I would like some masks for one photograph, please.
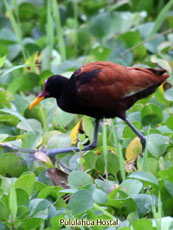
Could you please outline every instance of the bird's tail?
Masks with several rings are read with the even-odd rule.
[[[153,74],[162,76],[162,79],[166,80],[169,77],[169,74],[164,74],[166,72],[168,71],[162,68],[161,69],[146,68],[151,71]],[[164,74],[164,75],[163,74]]]

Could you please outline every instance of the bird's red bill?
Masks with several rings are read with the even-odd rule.
[[[40,97],[39,95],[34,101],[30,104],[29,109],[31,109],[37,105],[38,103],[44,99],[46,98],[43,96]]]

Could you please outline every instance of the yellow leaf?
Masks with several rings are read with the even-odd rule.
[[[37,159],[43,162],[47,165],[48,168],[53,168],[54,167],[51,160],[50,159],[45,153],[41,152],[36,152],[34,155],[36,159]]]
[[[37,52],[35,53],[26,60],[25,63],[25,64],[29,65],[27,64],[35,64],[35,67],[26,67],[27,71],[30,72],[32,72],[30,71],[37,73],[35,74],[39,74],[40,73],[41,61],[41,53],[39,52]]]
[[[136,156],[137,153],[138,155],[142,153],[142,146],[139,138],[137,137],[135,137],[129,144],[126,149],[126,157],[127,161],[131,160],[132,159]]]
[[[82,120],[80,120],[73,128],[70,134],[71,141],[72,145],[76,145],[77,143],[79,130],[82,125]]]

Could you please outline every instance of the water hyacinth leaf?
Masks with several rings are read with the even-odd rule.
[[[94,202],[101,203],[106,203],[107,201],[107,194],[101,190],[96,188],[94,192],[92,197],[93,197]]]
[[[93,124],[90,118],[86,117],[85,117],[82,119],[83,123],[82,121],[83,127],[83,129],[85,133],[89,138],[90,142],[92,142],[93,138],[94,128]]]
[[[47,165],[48,168],[53,168],[53,165],[51,160],[45,153],[41,152],[36,152],[34,155],[36,159],[37,159],[43,162]]]
[[[138,229],[147,230],[153,230],[152,221],[147,219],[139,219],[135,221],[134,221],[132,225],[133,226],[133,230],[140,230]]]
[[[2,112],[16,116],[17,118],[25,123],[29,131],[33,132],[33,130],[31,126],[27,120],[27,119],[22,116],[22,115],[15,111],[8,109],[0,109],[1,112],[2,110]]]
[[[33,73],[28,73],[24,75],[23,75],[21,79],[22,83],[20,87],[19,86],[19,90],[22,90],[23,92],[27,92],[32,90],[36,85],[37,87],[38,81],[39,79],[37,74]]]
[[[6,55],[4,55],[4,56],[0,58],[0,68],[1,68],[6,60]]]
[[[166,124],[169,129],[173,130],[173,116],[170,117],[166,120]]]
[[[93,17],[91,22],[90,31],[91,33],[100,39],[106,35],[107,34],[108,34],[110,27],[110,18],[111,20],[110,13],[108,12],[100,14],[99,14]]]
[[[16,188],[20,188],[27,192],[28,195],[30,196],[32,193],[34,188],[35,182],[35,178],[36,178],[34,174],[32,173],[27,173],[29,174],[25,174],[19,177],[16,182],[15,185]]]
[[[17,39],[15,35],[12,31],[11,29],[4,28],[0,30],[0,42],[1,44],[5,44],[8,45],[17,43]]]
[[[42,137],[42,144],[43,144],[47,145],[50,139],[54,136],[60,134],[60,132],[56,130],[50,130],[52,131],[45,132]]]
[[[84,170],[91,169],[95,169],[95,165],[97,158],[97,156],[95,152],[94,151],[90,151],[88,152],[84,155],[81,157],[84,159],[84,163],[83,164]]]
[[[125,138],[135,138],[136,136],[136,135],[128,125],[126,125],[125,129],[124,127],[123,136]],[[141,122],[137,121],[133,121],[132,123],[139,131],[141,128]]]
[[[161,220],[161,229],[167,230],[171,230],[173,226],[173,218],[169,216],[165,217],[162,217]],[[154,223],[154,226],[156,226],[156,223]]]
[[[41,143],[41,136],[39,132],[33,132],[35,133],[29,132],[26,134],[25,134],[23,139],[22,146],[23,148],[34,149]]]
[[[0,142],[2,142],[10,135],[7,134],[0,134]]]
[[[68,207],[70,211],[71,209],[71,211],[73,215],[77,215],[82,213],[86,211],[91,209],[93,206],[93,201],[91,193],[87,190],[85,189],[81,189],[83,190],[80,190],[74,194],[72,196],[69,202]]]
[[[141,11],[145,10],[149,13],[152,12],[154,5],[154,1],[152,0],[140,0],[142,1],[134,0],[130,0],[130,2],[132,5],[133,9],[137,11]]]
[[[154,186],[158,186],[158,182],[155,176],[154,176],[150,173],[148,172],[141,171],[137,172],[134,172],[129,175],[128,178],[132,178],[140,180],[147,183],[148,184],[150,184]]]
[[[21,225],[24,230],[34,229],[35,228],[39,228],[42,224],[44,220],[41,218],[31,217],[27,217],[29,218],[26,218],[21,221]]]
[[[69,135],[65,134],[60,134],[62,133],[55,135],[50,138],[48,142],[47,147],[48,149],[59,148],[63,148],[70,147],[71,145],[71,141]]]
[[[153,156],[156,158],[158,158],[163,155],[164,155],[165,152],[167,148],[167,145],[166,144],[168,140],[168,138],[163,136],[159,134],[150,134],[148,137],[148,141],[147,146],[148,144],[148,150],[151,154]]]
[[[56,186],[50,186],[52,187],[47,187],[41,190],[38,195],[37,197],[39,198],[46,199],[47,197],[51,197],[53,200],[57,200],[57,199],[59,195],[59,193],[58,193],[61,189],[60,187]]]
[[[165,95],[164,95],[167,100],[169,101],[173,101],[173,88],[168,89],[165,93]]]
[[[23,96],[19,95],[14,95],[14,100],[12,102],[15,106],[18,112],[19,113],[23,115],[25,110],[26,110],[29,105],[29,102],[24,99]]]
[[[88,185],[92,183],[92,179],[89,175],[84,172],[79,171],[75,171],[71,173],[70,172],[68,179],[68,184],[69,184],[71,188],[80,188],[80,187]]]
[[[20,157],[19,157],[12,153],[6,153],[6,154],[1,156],[0,159],[0,174],[5,176],[16,177],[20,176],[23,172],[27,171],[28,169],[26,162]]]
[[[117,173],[118,172],[120,167],[119,165],[119,161],[118,157],[114,154],[109,152],[109,154],[107,156],[107,167],[108,173],[110,173],[114,175],[115,177]],[[104,173],[105,169],[105,163],[104,156],[102,155],[100,155],[96,161],[96,170],[102,173]]]
[[[157,175],[159,168],[159,163],[157,159],[149,157],[149,158],[146,159],[146,171],[151,173],[156,176],[157,176]]]
[[[164,183],[167,190],[172,197],[173,197],[173,182],[170,182],[166,180],[165,179]]]
[[[171,0],[170,0],[161,11],[156,19],[153,29],[150,34],[149,37],[151,37],[158,31],[165,19],[171,6],[173,5],[173,1]],[[147,2],[149,2],[148,0]]]
[[[42,128],[41,124],[38,120],[34,119],[25,119],[24,120],[19,122],[17,126],[17,128],[21,129],[22,130],[29,131],[27,132],[31,131],[30,128],[29,128],[28,129],[28,124],[27,126],[28,123],[29,125],[29,127],[30,127],[31,127],[33,131],[38,131],[36,132],[42,133]],[[27,124],[26,123],[25,121],[26,120],[27,121]]]
[[[76,145],[78,140],[78,137],[79,129],[82,124],[82,120],[80,120],[72,129],[70,135],[72,145]]]
[[[10,100],[14,98],[13,97],[11,93],[7,91],[3,91],[5,90],[2,88],[0,88],[0,108],[6,107],[10,108],[11,106]]]
[[[154,104],[147,104],[149,105],[144,105],[146,106],[142,109],[141,114],[141,118],[143,125],[149,125],[154,126],[159,123],[162,122],[163,118],[162,109],[158,106]]]
[[[0,219],[3,220],[7,220],[9,215],[8,209],[7,206],[3,201],[4,200],[0,200]],[[0,228],[1,230],[1,226],[0,224]]]
[[[129,195],[130,196],[132,196],[138,194],[141,190],[143,186],[142,182],[138,180],[132,179],[126,179],[128,180],[124,180],[120,185],[118,188],[119,189],[123,191]]]
[[[91,55],[93,55],[96,59],[98,61],[107,61],[111,52],[111,50],[106,47],[102,46],[97,46],[99,47],[94,48],[91,53]]]
[[[138,155],[142,153],[142,146],[139,138],[137,137],[135,137],[129,144],[126,149],[126,159],[129,160],[133,158],[133,156],[134,158],[137,153]]]
[[[34,216],[41,217],[44,219],[47,219],[48,215],[47,208],[48,210],[48,206],[52,205],[51,204],[48,200],[44,199],[36,198],[37,199],[33,199],[31,200],[29,205],[30,215],[34,217]]]
[[[145,194],[137,194],[133,196],[133,198],[136,203],[138,207],[137,212],[140,218],[144,217],[145,216],[149,213],[151,212],[151,204],[154,204],[155,206],[156,200],[154,198],[149,195]]]
[[[65,112],[59,108],[57,108],[56,111],[55,121],[59,126],[64,127],[68,126],[72,121],[73,120],[75,115],[73,114],[72,114]]]
[[[15,219],[17,214],[17,197],[15,187],[14,181],[11,182],[9,197],[9,206],[12,218],[13,223]]]
[[[130,48],[141,42],[141,36],[139,32],[140,31],[129,31],[131,32],[127,32],[121,35],[121,37],[125,43],[128,48]],[[139,46],[135,49],[134,50],[135,54],[140,57],[144,56],[146,53],[146,49],[144,45],[140,45],[142,46]]]
[[[18,206],[28,206],[29,202],[29,195],[25,192],[27,191],[25,191],[21,188],[16,188],[15,191],[16,189],[17,202]]]
[[[167,181],[172,182],[173,182],[173,167],[170,167],[170,168],[163,170],[159,171],[158,174],[161,178]]]

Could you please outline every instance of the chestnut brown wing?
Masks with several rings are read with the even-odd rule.
[[[143,91],[152,86],[157,86],[163,82],[169,75],[162,75],[164,71],[152,69],[139,68],[135,67],[125,67],[114,63],[108,62],[95,62],[93,63],[87,64],[83,66],[75,72],[73,76],[77,78],[77,87],[78,95],[82,103],[87,104],[98,106],[109,103],[115,100],[120,100]]]

